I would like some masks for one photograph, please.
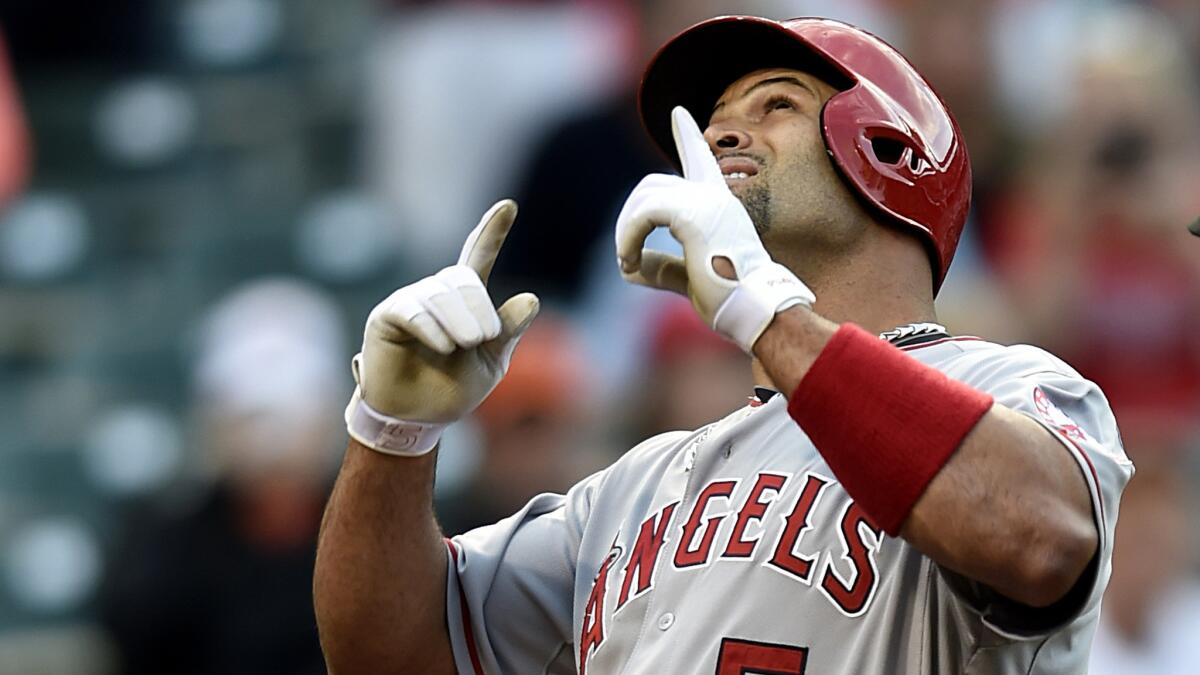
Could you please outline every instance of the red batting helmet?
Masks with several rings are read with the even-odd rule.
[[[704,21],[680,33],[659,50],[648,66],[640,87],[639,104],[642,121],[660,150],[675,159],[669,112],[676,105],[684,105],[701,124],[710,117],[713,106],[728,85],[753,70],[771,67],[794,67],[818,75],[840,90],[823,105],[821,120],[824,141],[835,166],[848,184],[888,219],[917,230],[930,246],[935,291],[940,287],[953,256],[968,213],[971,189],[971,169],[961,132],[943,101],[928,83],[902,55],[878,38],[853,26],[827,19],[801,18],[781,22],[750,16],[729,16]]]

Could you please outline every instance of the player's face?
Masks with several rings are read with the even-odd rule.
[[[856,240],[862,229],[861,209],[829,160],[820,130],[820,108],[837,90],[818,78],[800,70],[776,68],[751,72],[729,85],[714,107],[705,135],[725,174],[727,184],[745,206],[769,251],[774,254],[802,248],[806,255],[817,253],[823,247],[845,248]]]

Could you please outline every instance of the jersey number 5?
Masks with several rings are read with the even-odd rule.
[[[802,675],[805,671],[808,648],[755,642],[730,638],[722,638],[715,675]]]

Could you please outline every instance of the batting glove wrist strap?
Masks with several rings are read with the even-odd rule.
[[[755,269],[744,277],[721,305],[713,317],[712,326],[717,332],[728,336],[748,351],[770,324],[776,314],[798,305],[810,307],[815,300],[814,293],[787,268],[777,263],[771,262]]]
[[[349,435],[362,445],[385,454],[414,457],[426,454],[436,446],[447,424],[407,421],[390,417],[371,408],[362,398],[357,388],[345,412],[345,419]]]

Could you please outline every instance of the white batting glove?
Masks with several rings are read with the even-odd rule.
[[[631,193],[618,217],[616,235],[618,260],[623,278],[634,283],[673,291],[688,296],[701,316],[719,333],[735,341],[748,353],[776,314],[799,304],[810,308],[816,296],[787,268],[773,261],[763,246],[744,206],[730,190],[718,164],[694,119],[682,106],[672,110],[672,130],[685,176],[654,174],[646,176]],[[684,247],[684,259],[652,250],[643,250],[645,239],[655,228],[665,226]],[[719,256],[731,260],[737,280],[726,279],[715,272],[712,261]]]
[[[384,453],[413,456],[426,453],[436,445],[443,429],[477,407],[505,375],[513,349],[538,312],[539,299],[531,293],[516,294],[496,310],[484,286],[518,210],[514,201],[506,200],[493,204],[466,240],[457,264],[396,291],[373,309],[367,321],[361,352],[353,359],[353,372],[358,385],[345,414],[348,432],[361,444]]]

